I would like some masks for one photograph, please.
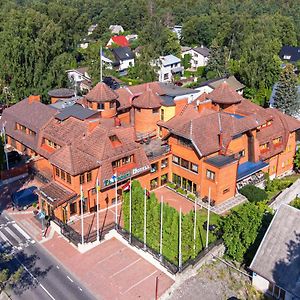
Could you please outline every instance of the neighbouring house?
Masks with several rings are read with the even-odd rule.
[[[71,84],[75,86],[76,85],[80,90],[81,91],[85,91],[90,90],[92,82],[92,80],[89,74],[88,73],[88,67],[82,67],[80,68],[67,70],[67,75],[69,80]]]
[[[111,50],[115,58],[115,62],[114,60],[113,65],[119,72],[121,72],[127,71],[127,69],[134,66],[135,55],[134,54],[130,49],[129,47],[120,47],[116,48],[112,48]]]
[[[129,47],[129,43],[125,36],[121,35],[117,36],[118,35],[111,37],[106,46],[106,47],[110,48],[114,45],[121,47]]]
[[[59,100],[69,100],[73,98],[76,94],[75,90],[66,88],[58,88],[60,89],[56,89],[50,90],[48,93],[49,98],[50,96],[50,100],[51,104],[53,104]]]
[[[210,51],[208,48],[202,45],[200,47],[190,48],[186,47],[182,47],[181,57],[183,58],[184,56],[188,54],[191,55],[191,61],[190,59],[191,67],[191,68],[195,70],[196,69],[199,67],[202,67],[207,65],[209,59]]]
[[[88,35],[91,35],[97,27],[99,25],[97,24],[92,24],[88,29]]]
[[[200,83],[197,87],[194,88],[199,91],[200,91],[201,95],[203,93],[209,93],[211,92],[223,83],[225,82],[233,89],[239,94],[242,95],[245,87],[245,85],[238,81],[235,77],[236,76],[228,76],[230,77],[225,77],[213,79],[205,82]]]
[[[127,39],[129,43],[133,41],[138,39],[138,35],[136,34],[128,34],[130,35],[126,35],[126,39]]]
[[[178,40],[182,39],[181,38],[182,26],[180,25],[175,25],[175,26],[170,28],[172,32],[176,33]]]
[[[142,187],[151,190],[163,185],[168,181],[172,181],[189,193],[192,193],[204,200],[211,188],[212,204],[218,205],[235,196],[240,184],[253,178],[263,178],[263,172],[268,172],[271,178],[288,174],[293,170],[293,159],[296,148],[296,132],[300,127],[300,122],[274,109],[265,109],[245,99],[224,82],[209,94],[201,94],[196,90],[182,88],[169,83],[153,82],[111,90],[105,83],[100,82],[73,105],[67,107],[42,104],[39,96],[31,96],[4,110],[0,123],[0,127],[5,126],[8,145],[31,158],[31,168],[45,181],[40,189],[40,207],[48,215],[53,216],[65,222],[80,214],[80,189],[81,185],[84,198],[84,213],[94,212],[96,208],[96,179],[100,180],[99,199],[100,208],[110,206],[122,200],[122,187],[127,184],[131,178],[140,181]],[[118,175],[117,198],[115,188],[115,173]]]
[[[252,283],[255,288],[272,297],[272,299],[293,300],[300,299],[300,217],[300,210],[283,203],[277,211],[262,241],[250,266],[253,273]]]
[[[113,35],[114,34],[119,35],[119,34],[124,32],[124,30],[122,26],[120,25],[111,25],[110,24],[109,29]]]
[[[279,56],[282,60],[287,61],[291,63],[294,63],[300,60],[300,47],[291,46],[287,45],[284,45],[281,49],[279,55]]]
[[[158,71],[159,79],[160,82],[172,82],[174,76],[177,75],[182,76],[184,70],[182,66],[181,65],[181,60],[177,57],[173,55],[169,55],[165,56],[162,56],[153,64],[158,67]]]

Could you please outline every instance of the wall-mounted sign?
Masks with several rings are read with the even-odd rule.
[[[104,187],[106,187],[115,183],[116,179],[118,182],[123,180],[126,179],[130,178],[130,176],[134,176],[142,172],[146,171],[151,168],[149,167],[151,166],[147,165],[139,168],[135,168],[130,171],[127,172],[119,175],[117,176],[112,176],[112,178],[103,180]]]

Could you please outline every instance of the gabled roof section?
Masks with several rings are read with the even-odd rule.
[[[113,42],[121,47],[128,47],[129,45],[129,43],[125,36],[121,35],[117,36],[114,36],[111,38]]]
[[[250,269],[267,280],[274,283],[281,288],[298,297],[300,297],[300,210],[285,204],[280,206],[273,219],[262,241],[250,266]]]
[[[118,95],[110,88],[104,83],[103,82],[99,82],[95,87],[91,89],[91,90],[85,97],[88,101],[95,102],[105,102],[115,100],[118,98]]]
[[[161,98],[151,90],[149,89],[139,96],[133,100],[133,106],[140,108],[148,109],[157,108],[161,107]]]
[[[51,107],[39,102],[34,102],[30,103],[28,99],[25,99],[4,110],[2,117],[1,122],[7,121],[7,130],[15,130],[15,121],[23,125],[36,132],[46,124],[58,111]]]
[[[243,97],[238,94],[235,90],[230,87],[226,81],[225,81],[220,85],[208,95],[208,98],[212,100],[214,103],[221,104],[235,104],[240,103],[243,99]]]
[[[99,115],[98,112],[84,107],[78,104],[77,104],[70,106],[63,109],[55,116],[55,118],[61,121],[63,121],[69,118],[69,117],[73,117],[80,120],[84,120],[89,118],[93,116]]]
[[[284,45],[281,50],[279,54],[280,58],[284,60],[289,60],[291,62],[295,62],[299,60],[300,60],[300,47],[296,47],[287,45]],[[291,57],[289,58],[285,58],[285,56],[287,57]]]
[[[115,57],[117,61],[122,61],[134,59],[135,57],[134,53],[131,51],[129,47],[120,47],[118,48],[114,48],[111,50]]]
[[[206,47],[202,45],[202,46],[194,48],[193,49],[194,51],[200,54],[205,57],[208,57],[210,54],[210,50]]]
[[[182,61],[179,58],[171,54],[169,55],[168,55],[160,57],[161,62],[163,66],[168,66],[172,64],[180,63]]]
[[[68,145],[56,151],[49,159],[52,164],[62,169],[67,172],[73,176],[84,173],[85,172],[97,168],[99,164],[92,156],[85,152],[71,145]]]

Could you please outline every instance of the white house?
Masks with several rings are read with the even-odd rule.
[[[193,69],[197,69],[198,67],[202,67],[207,65],[209,59],[210,51],[208,48],[202,45],[200,47],[190,48],[184,47],[182,50],[181,56],[182,58],[186,55],[189,54],[191,55],[191,59],[190,61],[192,70]]]
[[[115,58],[115,61],[113,62],[113,66],[117,68],[119,72],[125,71],[129,68],[133,66],[134,66],[134,62],[135,56],[133,52],[131,51],[129,47],[118,47],[120,48],[115,48],[111,49],[112,52]]]
[[[285,300],[300,299],[300,210],[283,203],[277,211],[262,241],[250,266],[253,273],[252,283],[255,288],[272,297],[272,299],[280,299]]]
[[[182,26],[180,25],[175,25],[174,27],[170,28],[172,32],[176,33],[178,40],[182,39],[181,38]]]
[[[99,24],[95,24],[91,25],[88,29],[88,35],[91,35],[97,27],[98,25]]]
[[[82,91],[86,90],[90,90],[92,81],[91,78],[88,73],[88,68],[86,67],[82,67],[82,68],[66,70],[68,78],[71,84],[75,85]]]
[[[154,65],[158,67],[158,71],[159,79],[160,82],[171,82],[173,78],[174,75],[178,75],[182,76],[184,68],[181,65],[181,60],[177,57],[173,55],[166,55],[168,56],[163,56],[158,59]]]
[[[109,27],[109,31],[110,30],[112,34],[119,34],[124,32],[124,30],[122,26],[120,25],[110,25]]]

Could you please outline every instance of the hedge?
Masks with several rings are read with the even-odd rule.
[[[250,202],[256,203],[259,202],[266,200],[268,197],[268,195],[265,190],[259,188],[253,185],[247,185],[245,186],[239,190],[240,194],[244,195],[249,201]]]

